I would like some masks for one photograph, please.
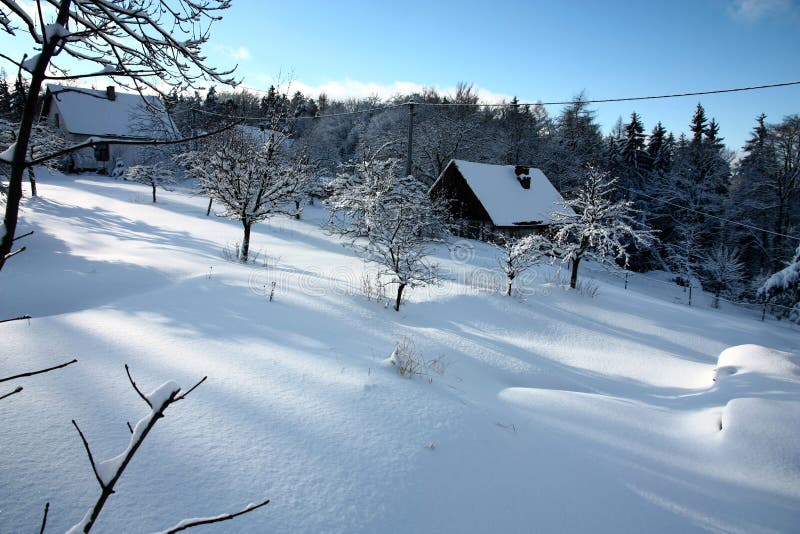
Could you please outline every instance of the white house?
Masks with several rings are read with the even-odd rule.
[[[515,234],[520,234],[543,230],[551,221],[551,212],[564,211],[563,198],[540,169],[521,166],[478,163],[461,160],[451,160],[431,187],[429,194],[433,197],[447,199],[454,216],[461,221],[461,234],[473,237],[483,237],[486,231],[499,231]]]
[[[74,170],[104,170],[110,172],[120,162],[130,165],[140,163],[143,148],[139,146],[107,144],[101,140],[143,140],[176,138],[179,132],[158,97],[116,92],[114,85],[102,90],[48,84],[42,114],[49,126],[62,132],[69,144],[76,144],[92,138],[101,139],[93,148],[86,148],[72,154],[66,164]]]

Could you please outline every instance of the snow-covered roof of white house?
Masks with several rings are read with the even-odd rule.
[[[47,84],[48,98],[52,98],[50,105],[56,105],[59,113],[62,127],[70,133],[74,134],[121,138],[153,138],[176,137],[179,132],[157,96],[123,93],[106,89],[100,90]]]
[[[495,226],[506,227],[534,224],[548,224],[551,220],[550,214],[554,211],[564,211],[563,198],[540,169],[526,168],[530,177],[530,187],[525,189],[516,175],[517,166],[478,163],[461,160],[452,160],[445,169],[451,165],[455,165],[467,184],[483,206]],[[445,172],[436,181],[441,180]]]

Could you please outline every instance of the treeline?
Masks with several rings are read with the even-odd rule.
[[[552,116],[542,105],[521,105],[516,98],[501,105],[485,105],[470,85],[460,83],[451,95],[428,89],[383,100],[377,97],[334,101],[323,94],[315,99],[296,91],[287,93],[273,87],[261,96],[248,91],[218,92],[212,87],[205,96],[173,93],[163,99],[182,133],[210,129],[229,117],[246,117],[250,125],[275,128],[275,116],[291,134],[294,146],[308,154],[312,163],[321,173],[332,177],[340,166],[382,146],[385,156],[405,159],[408,147],[409,101],[414,101],[413,136],[413,175],[430,185],[453,157],[486,163],[530,165],[542,169],[566,198],[574,197],[590,164],[618,178],[617,196],[634,202],[642,222],[656,231],[658,243],[634,256],[632,268],[643,271],[655,269],[670,270],[681,283],[699,285],[733,300],[755,299],[756,290],[770,274],[784,267],[794,256],[800,232],[800,117],[793,115],[771,123],[762,115],[756,118],[750,138],[737,154],[725,147],[718,124],[699,103],[692,117],[687,117],[688,134],[673,135],[658,122],[648,130],[635,111],[605,136],[583,94]],[[12,110],[15,90],[0,85],[0,105]]]

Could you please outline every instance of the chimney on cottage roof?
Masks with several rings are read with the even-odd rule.
[[[517,179],[520,183],[523,189],[530,190],[531,182],[530,171],[529,167],[519,165],[515,165],[515,174]]]
[[[112,101],[116,100],[115,86],[107,86],[106,91],[107,100]]]

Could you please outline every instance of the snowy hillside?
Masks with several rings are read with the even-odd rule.
[[[25,243],[29,250],[11,260],[0,275],[0,319],[29,313],[34,320],[0,324],[0,377],[79,359],[77,365],[0,385],[0,396],[20,384],[24,391],[0,401],[0,532],[30,532],[38,529],[45,501],[51,502],[47,532],[60,532],[79,522],[100,491],[72,421],[77,420],[98,459],[113,458],[129,445],[128,427],[149,412],[124,375],[126,362],[141,389],[149,391],[172,379],[186,389],[206,374],[209,379],[159,421],[126,471],[98,521],[97,532],[151,532],[167,528],[182,519],[237,511],[248,503],[271,499],[268,506],[202,532],[726,532],[796,531],[800,520],[800,329],[730,306],[712,310],[706,294],[687,307],[681,289],[650,277],[632,276],[627,291],[621,280],[587,264],[581,274],[600,288],[595,298],[559,289],[555,267],[543,267],[517,282],[524,295],[511,298],[492,288],[497,252],[472,240],[438,250],[438,260],[449,274],[441,287],[410,289],[400,313],[364,296],[363,285],[377,271],[319,228],[327,215],[321,207],[308,206],[299,221],[279,217],[254,227],[250,254],[261,253],[254,265],[225,262],[222,251],[242,238],[237,222],[204,215],[208,200],[178,192],[163,192],[154,206],[145,187],[98,176],[41,176],[38,198],[26,199],[19,232],[36,231]],[[400,342],[426,364],[418,376],[404,379],[386,360]]]

